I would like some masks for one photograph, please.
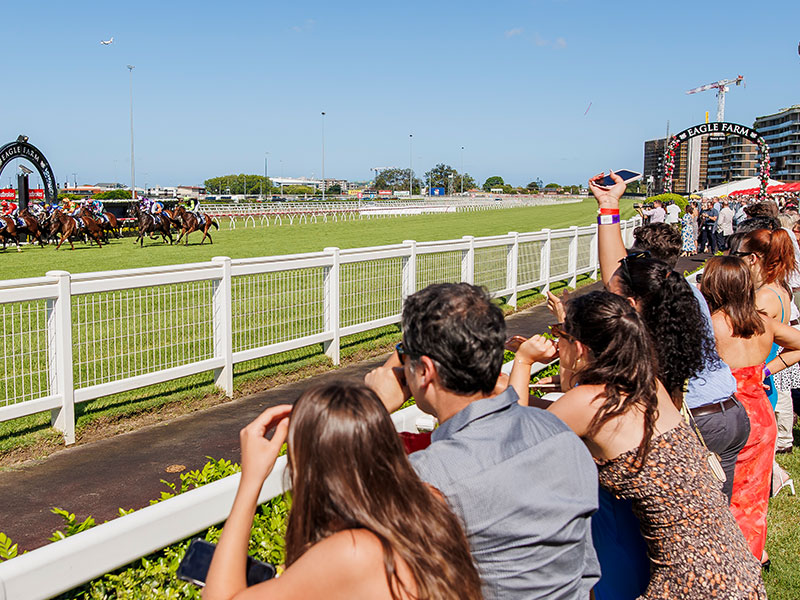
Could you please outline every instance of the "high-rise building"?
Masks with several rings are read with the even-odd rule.
[[[688,194],[703,188],[707,177],[708,149],[708,135],[689,139],[678,146],[675,158],[675,167],[673,171],[673,193]],[[652,180],[652,185],[649,189],[649,193],[658,194],[664,192],[664,155],[669,141],[665,138],[646,141],[644,148],[644,165],[643,174],[645,182]]]
[[[667,145],[667,138],[644,141],[644,156],[643,179],[648,186],[648,193],[653,194],[658,194],[663,192],[663,176],[664,156]]]
[[[794,105],[777,113],[756,118],[754,127],[768,144],[770,149],[771,170],[770,177],[785,182],[800,181],[800,105]]]
[[[757,166],[758,146],[744,138],[733,135],[726,135],[722,137],[709,137],[707,180],[705,187],[710,188],[724,183],[756,176],[758,172]]]

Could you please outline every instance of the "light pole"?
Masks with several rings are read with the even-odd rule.
[[[269,179],[267,179],[267,173],[269,172],[268,167],[267,160],[269,156],[269,152],[267,152],[264,156],[264,184],[266,184]],[[269,189],[270,190],[269,186],[267,186],[267,195],[268,197],[270,193]]]
[[[412,186],[413,182],[413,163],[412,159],[413,157],[412,150],[413,134],[409,134],[409,166],[410,164],[409,173],[409,197],[413,196],[413,190]]]
[[[325,120],[324,118],[326,113],[321,111],[322,121],[322,198],[323,204],[325,201],[325,194],[326,190],[325,181],[325,131],[324,124]]]
[[[463,190],[464,178],[464,165],[463,160],[464,146],[462,146],[461,149],[461,171],[460,175],[461,187],[461,195],[463,195],[464,189]]]
[[[129,71],[130,108],[131,151],[131,197],[134,201],[136,199],[135,178],[134,146],[133,112],[132,85],[132,72],[135,67],[136,66],[128,64],[127,67]]]

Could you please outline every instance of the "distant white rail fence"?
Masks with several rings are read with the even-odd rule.
[[[229,218],[229,228],[235,228],[237,220],[241,220],[244,226],[264,226],[290,224],[348,221],[425,214],[482,211],[527,206],[542,206],[583,202],[583,197],[546,196],[538,197],[516,196],[499,197],[414,199],[404,200],[377,200],[314,202],[283,202],[233,203],[202,202],[200,210],[218,219]]]
[[[53,270],[43,277],[0,281],[0,333],[4,342],[0,367],[0,422],[50,410],[52,423],[69,445],[75,441],[75,404],[213,370],[217,386],[229,396],[233,394],[233,364],[320,343],[334,364],[339,364],[340,338],[399,322],[404,297],[432,283],[463,281],[485,286],[494,297],[504,297],[515,307],[518,293],[530,289],[546,290],[552,282],[565,281],[574,288],[579,275],[597,276],[597,225],[564,229],[429,242],[408,241],[401,244],[353,249],[326,248],[323,252],[236,260],[220,256],[209,262],[139,269],[72,274]],[[639,218],[621,223],[628,244]]]

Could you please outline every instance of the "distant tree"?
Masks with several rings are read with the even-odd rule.
[[[263,194],[268,195],[272,192],[273,188],[271,180],[260,175],[251,174],[232,174],[212,178],[205,180],[204,185],[208,193],[215,194],[229,194],[239,195],[245,193],[248,195],[254,195]],[[244,188],[246,180],[246,193]]]
[[[493,188],[497,188],[504,187],[505,183],[502,177],[498,176],[492,176],[487,178],[483,185],[483,189],[488,192]]]
[[[295,186],[284,186],[284,193],[288,195],[315,195],[320,193],[316,188],[309,186],[303,186],[297,185]]]
[[[337,183],[327,187],[326,190],[326,194],[337,195],[341,194],[342,192],[341,185]]]
[[[559,184],[555,183],[547,183],[549,184],[545,185],[545,189],[557,189],[561,187]]]
[[[539,185],[537,181],[531,181],[526,187],[527,190],[535,192],[535,191],[539,191]]]
[[[428,188],[437,187],[441,187],[450,193],[460,193],[462,189],[466,191],[473,188],[477,185],[473,177],[466,173],[461,174],[455,169],[449,165],[439,163],[429,171],[425,173],[425,183]]]
[[[375,187],[379,190],[403,191],[409,189],[409,185],[410,169],[401,169],[393,168],[384,170],[379,172],[375,180]],[[419,194],[422,186],[422,181],[414,176],[412,187],[412,194]]]
[[[126,199],[131,199],[131,192],[128,190],[118,189],[98,193],[92,197],[101,200]]]

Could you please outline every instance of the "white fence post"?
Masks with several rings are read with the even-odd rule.
[[[402,243],[409,247],[409,255],[403,258],[402,284],[403,286],[402,295],[403,301],[416,291],[416,262],[417,256],[416,245],[416,241],[412,240],[406,240]]]
[[[519,250],[519,232],[509,232],[509,236],[512,236],[512,241],[507,247],[507,265],[506,270],[507,278],[506,287],[512,290],[507,302],[510,306],[517,307],[518,264]]]
[[[577,286],[577,267],[578,245],[578,227],[573,225],[570,229],[572,234],[569,245],[568,268],[568,273],[570,276],[568,287],[575,289]]]
[[[45,273],[50,277],[57,278],[58,298],[47,300],[47,319],[49,350],[49,371],[52,391],[62,397],[62,407],[51,411],[51,425],[63,433],[65,444],[69,445],[75,443],[75,417],[71,306],[71,287],[70,274],[65,271],[56,270]]]
[[[590,242],[590,264],[592,267],[591,278],[597,281],[598,275],[599,263],[598,240],[598,225],[594,224],[592,227],[592,234]]]
[[[220,265],[222,272],[222,279],[213,281],[213,339],[214,357],[224,358],[224,366],[214,370],[215,385],[225,393],[227,397],[233,397],[233,342],[232,309],[231,262],[230,257],[214,257],[211,261]]]
[[[540,277],[543,279],[544,283],[541,290],[541,294],[544,295],[549,291],[550,269],[551,243],[551,230],[548,228],[541,230],[546,233],[546,238],[541,248],[540,257]]]
[[[474,236],[463,236],[463,239],[469,241],[469,249],[462,251],[462,256],[461,275],[462,281],[470,284],[474,284],[475,262],[475,257]]]
[[[333,332],[333,339],[324,343],[324,350],[335,366],[340,363],[340,335],[339,331],[340,323],[340,263],[338,247],[328,247],[323,250],[332,255],[332,266],[325,268],[324,281],[324,314],[325,332]]]

